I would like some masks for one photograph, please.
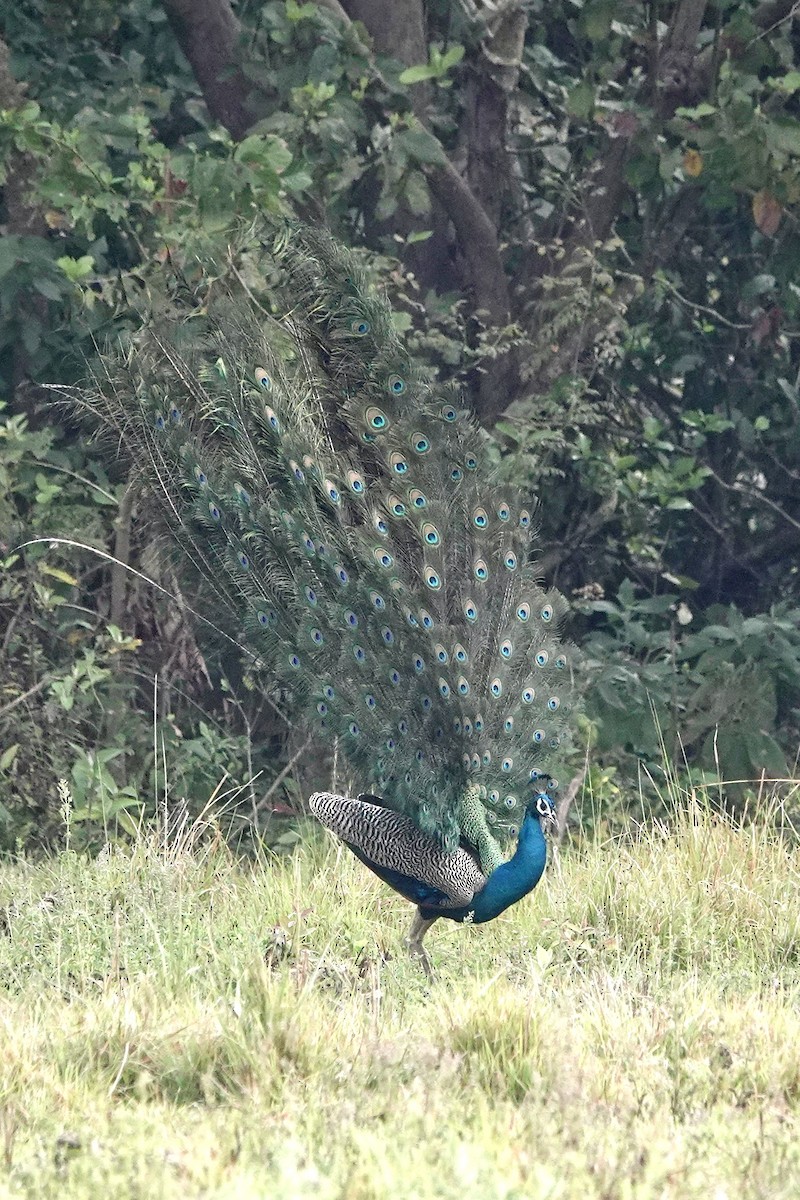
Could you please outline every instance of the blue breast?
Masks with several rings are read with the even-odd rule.
[[[456,909],[442,909],[418,900],[424,918],[445,917],[460,922],[469,919],[474,923],[479,924],[493,919],[530,892],[540,880],[546,864],[546,842],[538,816],[528,813],[523,821],[515,854],[510,860],[496,868],[489,877],[484,888],[474,896],[470,905]]]

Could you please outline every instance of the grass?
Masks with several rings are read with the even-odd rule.
[[[89,861],[69,852],[45,863],[5,866],[0,878],[0,1197],[159,1197],[404,1198],[686,1198],[795,1200],[800,1193],[800,851],[768,822],[739,827],[694,806],[672,827],[564,852],[531,898],[483,929],[437,924],[427,939],[438,977],[431,986],[403,954],[402,939],[412,911],[347,854],[314,837],[294,857],[242,865],[217,844],[185,839],[167,851],[152,837]]]

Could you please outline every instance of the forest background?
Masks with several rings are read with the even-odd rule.
[[[793,774],[800,740],[800,22],[788,0],[653,0],[328,0],[318,3],[207,0],[22,0],[6,12],[0,54],[0,385],[0,848],[48,843],[62,822],[57,779],[69,781],[74,835],[98,844],[113,829],[131,833],[164,791],[196,813],[212,794],[241,824],[289,847],[304,790],[331,767],[304,751],[306,731],[276,722],[265,685],[188,615],[179,564],[154,550],[135,487],[68,412],[53,409],[47,384],[72,384],[175,267],[190,274],[224,252],[233,231],[262,212],[324,222],[357,253],[391,301],[415,358],[459,384],[475,410],[500,476],[541,498],[542,573],[570,599],[585,698],[567,791],[585,790],[584,820],[609,821],[659,804],[665,761],[683,762],[689,778],[740,809],[763,784]],[[22,542],[49,537],[80,539],[155,579],[174,599],[90,551]]]

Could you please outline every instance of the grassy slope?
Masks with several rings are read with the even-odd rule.
[[[6,867],[0,874],[0,904],[10,906],[0,942],[0,1196],[73,1197],[381,1197],[635,1197],[793,1198],[800,1196],[800,854],[758,828],[739,830],[697,813],[668,837],[650,834],[628,845],[598,845],[563,856],[532,898],[484,929],[435,926],[428,941],[439,974],[432,988],[403,955],[401,937],[411,913],[349,856],[328,847],[309,848],[290,859],[243,869],[220,851],[178,848],[164,855],[153,841],[87,863],[68,853],[46,865]]]

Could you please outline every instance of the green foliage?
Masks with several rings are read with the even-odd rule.
[[[575,635],[587,639],[594,772],[616,771],[616,786],[630,795],[638,754],[651,764],[659,746],[650,697],[670,745],[679,737],[696,768],[751,779],[792,770],[800,738],[794,639],[782,626],[798,613],[800,244],[794,212],[800,193],[800,140],[797,129],[800,64],[791,20],[758,27],[759,8],[739,1],[708,7],[700,30],[690,99],[675,103],[654,75],[674,7],[618,6],[606,0],[524,6],[528,27],[518,76],[491,58],[496,23],[475,6],[432,3],[426,9],[429,54],[410,64],[373,54],[359,29],[342,26],[325,5],[275,2],[237,5],[252,127],[238,144],[212,119],[158,0],[22,0],[9,11],[4,33],[26,100],[0,115],[0,173],[24,185],[41,221],[0,239],[0,383],[14,407],[0,444],[2,575],[4,693],[0,700],[0,778],[36,819],[6,818],[4,842],[49,828],[34,800],[53,812],[54,780],[102,749],[117,751],[106,771],[136,798],[153,759],[147,692],[119,664],[155,666],[165,622],[137,585],[121,636],[143,646],[120,651],[108,630],[109,573],[78,553],[13,552],[27,536],[75,533],[110,553],[122,487],[70,428],[43,433],[34,411],[40,398],[17,384],[76,381],[97,344],[132,319],[140,297],[161,292],[166,257],[191,274],[198,260],[222,251],[231,226],[264,211],[294,211],[325,221],[361,251],[392,298],[413,354],[470,389],[512,347],[522,363],[522,385],[490,438],[501,476],[541,495],[546,573],[576,599]],[[482,150],[466,144],[478,85],[487,76],[510,86],[505,144],[514,166],[498,204],[497,230],[516,311],[502,328],[485,328],[459,285],[465,245],[447,242],[431,196],[430,177],[448,154],[469,184]],[[209,745],[241,784],[252,741],[236,731],[227,678],[239,695],[240,669],[208,650],[216,695],[203,737],[181,701],[162,712],[164,736],[185,752],[172,759],[177,788],[209,793]],[[608,234],[573,256],[570,241],[594,196],[593,173],[611,147],[623,147],[625,191]],[[243,703],[269,769],[282,741],[247,692]],[[199,651],[186,631],[182,643],[191,699],[200,687]],[[436,286],[419,280],[427,250],[442,266]],[[419,124],[412,107],[424,90],[428,127]],[[561,352],[585,331],[589,341],[571,358]],[[2,710],[33,686],[36,703]],[[22,410],[35,421],[25,430],[13,425]]]
[[[465,48],[461,45],[453,45],[444,53],[436,47],[431,47],[430,63],[412,66],[401,72],[398,78],[401,84],[411,84],[434,79],[443,85],[448,85],[447,76],[448,72],[464,58]]]
[[[641,598],[628,580],[620,588],[615,601],[597,600],[584,603],[585,612],[604,616],[603,625],[590,631],[584,642],[584,665],[591,679],[587,709],[598,749],[607,753],[619,748],[633,753],[654,776],[665,746],[678,760],[685,756],[708,784],[719,781],[719,789],[735,800],[741,797],[743,784],[763,778],[785,778],[791,770],[780,744],[791,744],[800,707],[800,609],[781,603],[762,616],[746,618],[734,607],[711,606],[703,615],[706,623],[695,629],[693,613],[677,593]]]
[[[156,808],[143,797],[160,794],[191,798],[190,814],[198,811],[223,780],[233,822],[239,805],[251,815],[254,794],[242,791],[242,779],[269,764],[269,741],[259,756],[240,732],[227,729],[225,719],[201,721],[194,737],[182,731],[194,716],[192,694],[172,691],[170,670],[152,659],[152,648],[109,623],[103,610],[93,611],[84,605],[98,571],[98,559],[88,550],[71,545],[50,550],[45,543],[22,545],[38,538],[73,538],[77,530],[85,544],[102,550],[109,532],[108,512],[117,517],[119,488],[107,479],[100,459],[49,430],[31,431],[24,417],[0,416],[0,630],[0,663],[4,679],[0,695],[0,849],[9,849],[19,841],[40,845],[51,842],[62,819],[56,780],[68,779],[73,798],[74,844],[98,847],[107,839],[135,832],[140,814],[152,818]],[[153,743],[153,673],[159,670],[172,702],[157,725],[157,745]],[[145,625],[160,619],[148,588],[131,597],[131,604]],[[236,724],[236,713],[231,704],[230,722]]]

